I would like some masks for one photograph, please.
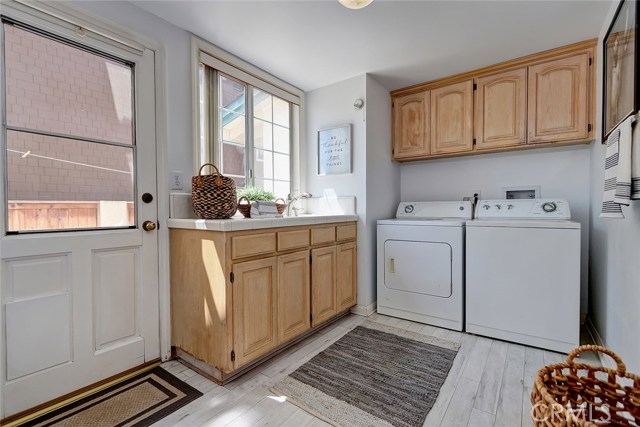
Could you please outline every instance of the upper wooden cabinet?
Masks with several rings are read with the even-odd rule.
[[[393,121],[392,144],[393,159],[399,162],[555,145],[587,143],[593,140],[595,113],[594,103],[595,71],[594,59],[597,40],[594,39],[551,50],[391,92]],[[430,119],[422,118],[425,113]]]
[[[554,141],[586,139],[589,133],[589,115],[588,100],[590,84],[589,77],[589,65],[590,57],[588,51],[577,55],[541,63],[529,67],[529,106],[528,139],[529,143],[538,143]]]
[[[424,156],[430,154],[430,92],[426,91],[420,93],[399,97],[394,100],[393,105],[393,128],[394,136],[393,157],[397,159]]]
[[[526,114],[527,102],[527,72],[526,67],[476,78],[475,127],[476,146],[478,150],[522,144],[527,143],[526,126],[527,118]]]
[[[431,154],[455,153],[473,150],[473,81],[467,81],[438,88],[431,90]]]

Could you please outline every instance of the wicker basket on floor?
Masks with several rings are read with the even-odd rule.
[[[640,427],[640,376],[626,372],[626,367],[618,355],[603,346],[587,345],[576,348],[569,354],[566,362],[549,365],[539,370],[535,379],[534,388],[531,396],[533,425],[537,427],[597,427],[601,426],[620,427]],[[592,351],[605,353],[615,360],[618,369],[612,369],[575,362],[574,360],[580,353]]]
[[[238,199],[237,208],[242,214],[246,218],[250,218],[251,202],[247,197],[243,196]],[[276,204],[276,208],[279,214],[283,214],[284,210],[286,206],[286,202],[283,198],[279,198],[275,200]],[[246,204],[241,202],[246,201]],[[279,202],[280,199],[283,202]]]

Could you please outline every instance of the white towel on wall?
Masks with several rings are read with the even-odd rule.
[[[610,135],[607,141],[607,146],[605,158],[605,173],[604,194],[602,207],[601,218],[624,218],[621,206],[626,205],[628,206],[630,202],[631,186],[631,158],[632,124],[635,118],[632,116],[623,121]]]
[[[630,198],[633,200],[640,200],[640,121],[637,116],[632,132],[631,159],[631,194]]]
[[[282,217],[282,214],[279,214],[277,210],[276,203],[269,201],[254,201],[251,203],[250,218],[278,218]]]

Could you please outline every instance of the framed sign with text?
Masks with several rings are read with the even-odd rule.
[[[318,130],[318,143],[317,152],[318,166],[317,164],[318,175],[347,174],[352,172],[351,166],[352,164],[351,157],[351,140],[352,124],[347,124],[339,126],[325,129]]]

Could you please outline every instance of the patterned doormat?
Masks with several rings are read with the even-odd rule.
[[[155,368],[140,374],[39,417],[21,425],[38,427],[53,426],[76,427],[144,427],[152,424],[201,396],[202,393],[169,373],[159,366]]]
[[[272,392],[287,397],[289,401],[316,416],[336,426],[353,427],[380,426],[420,427],[434,404],[459,348],[459,344],[438,338],[402,330],[372,322],[357,327],[274,386]]]

